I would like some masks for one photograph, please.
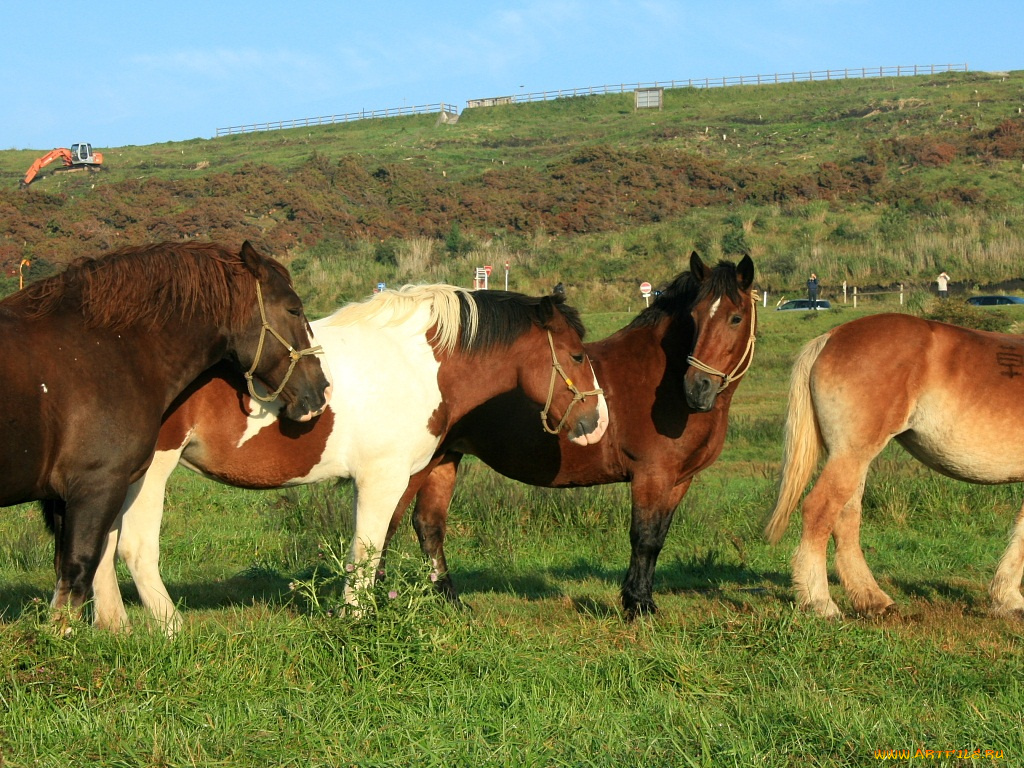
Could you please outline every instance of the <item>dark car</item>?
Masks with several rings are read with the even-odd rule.
[[[992,306],[1015,305],[1024,305],[1024,298],[1007,295],[987,295],[983,296],[975,296],[967,299],[967,303],[976,306]]]
[[[777,307],[777,311],[788,310],[827,310],[831,308],[829,300],[817,300],[813,302],[808,299],[798,299],[786,301]]]

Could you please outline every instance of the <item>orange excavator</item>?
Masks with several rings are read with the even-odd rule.
[[[97,170],[101,167],[103,160],[102,153],[93,151],[91,144],[85,143],[71,144],[71,149],[63,148],[56,148],[34,161],[27,171],[23,179],[20,183],[21,188],[28,187],[41,169],[58,158],[63,161],[64,169],[71,170],[86,169]]]

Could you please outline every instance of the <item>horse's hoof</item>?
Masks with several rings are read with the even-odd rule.
[[[639,618],[651,616],[652,618],[657,612],[657,608],[653,600],[637,601],[631,604],[624,604],[624,608],[626,620],[631,622]]]
[[[990,609],[990,615],[997,618],[1004,618],[1013,621],[1024,621],[1024,606],[997,606],[993,605]]]

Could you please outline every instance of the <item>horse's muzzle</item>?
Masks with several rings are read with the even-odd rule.
[[[282,414],[288,420],[300,422],[307,422],[320,415],[325,411],[330,400],[332,389],[332,385],[328,383],[319,394],[307,394],[290,403],[285,404]]]
[[[603,394],[598,394],[597,407],[593,413],[582,416],[568,433],[568,437],[572,443],[583,446],[599,442],[604,435],[609,423],[609,418],[606,400]]]
[[[687,378],[684,388],[687,404],[694,412],[708,412],[713,408],[719,389],[719,383],[708,374],[698,373]]]

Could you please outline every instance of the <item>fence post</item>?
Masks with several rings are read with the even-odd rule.
[[[843,303],[846,304],[847,302],[847,282],[845,279],[842,284],[843,296]]]
[[[853,308],[857,308],[857,302],[858,290],[856,286],[854,286],[853,291]]]
[[[904,285],[902,282],[900,285],[899,300],[900,306],[903,306],[904,302]]]

